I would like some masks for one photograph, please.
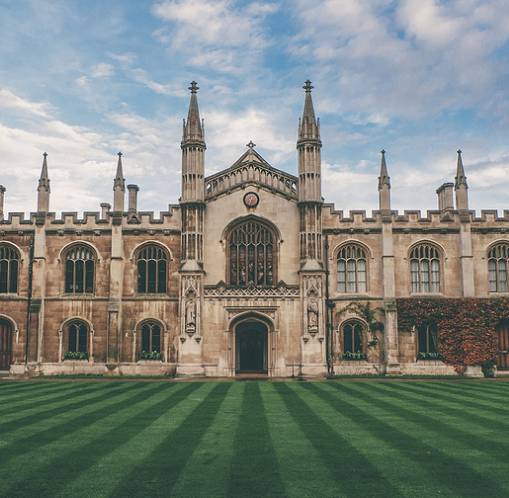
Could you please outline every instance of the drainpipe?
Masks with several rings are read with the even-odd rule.
[[[329,275],[330,275],[328,258],[329,246],[328,234],[325,234],[324,261],[325,259],[325,274],[326,280],[325,284],[326,310],[325,320],[326,324],[326,354],[328,374],[330,376],[334,376],[333,344],[333,334],[332,327],[333,329],[332,310],[334,309],[335,303],[330,300],[329,289]]]
[[[29,348],[29,335],[31,324],[31,308],[32,300],[33,278],[33,271],[34,249],[34,245],[35,231],[31,238],[29,248],[28,280],[27,301],[26,331],[25,354],[25,366],[29,365],[28,364]]]

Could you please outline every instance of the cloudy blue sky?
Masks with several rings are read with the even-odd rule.
[[[126,180],[140,185],[140,209],[160,211],[179,199],[181,122],[187,111],[189,80],[198,80],[200,109],[207,126],[206,174],[226,168],[244,152],[246,143],[252,139],[260,152],[273,166],[296,173],[296,127],[303,103],[302,83],[308,78],[313,81],[315,108],[322,122],[324,196],[339,209],[372,209],[377,207],[377,179],[380,148],[386,148],[394,205],[396,209],[436,208],[435,188],[454,177],[457,148],[463,149],[473,208],[509,208],[509,0],[292,0],[284,1],[186,0],[0,0],[0,183],[7,187],[6,211],[28,211],[36,209],[35,191],[43,153],[47,150],[52,188],[51,210],[97,210],[100,202],[111,201],[116,152],[123,151]]]

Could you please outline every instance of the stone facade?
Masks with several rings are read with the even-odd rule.
[[[413,374],[452,374],[454,369],[421,352],[417,329],[398,334],[396,298],[409,296],[484,297],[503,295],[508,289],[490,289],[488,263],[490,249],[495,244],[509,244],[509,210],[500,218],[495,211],[482,211],[480,216],[469,210],[467,184],[460,151],[455,184],[444,184],[438,191],[439,208],[423,215],[418,211],[393,212],[390,205],[390,182],[383,150],[379,179],[380,209],[368,216],[365,211],[351,211],[348,217],[321,197],[320,130],[313,108],[310,82],[306,82],[304,111],[298,129],[298,178],[272,167],[258,154],[253,143],[231,167],[205,178],[205,140],[198,108],[196,83],[191,83],[191,99],[182,139],[182,194],[178,204],[172,205],[158,217],[136,209],[138,186],[128,185],[128,206],[125,210],[126,189],[120,153],[114,183],[114,204],[101,204],[101,213],[85,212],[82,217],[67,211],[58,217],[50,211],[50,185],[46,153],[38,189],[38,211],[27,218],[23,213],[3,214],[4,187],[0,186],[0,248],[11,248],[18,255],[17,285],[0,290],[0,322],[10,347],[8,362],[11,374],[137,374],[233,376],[244,371],[266,372],[268,376],[404,373]],[[383,330],[371,330],[364,317],[356,313],[352,303],[378,308]],[[94,267],[88,275],[85,263],[69,263],[71,248],[85,247]],[[164,263],[150,261],[139,263],[143,248],[159,248]],[[412,251],[420,246],[431,252],[420,263]],[[83,324],[83,337],[71,335],[71,324]],[[232,231],[238,230],[239,241],[232,242]],[[69,278],[69,266],[75,264],[74,274]]]

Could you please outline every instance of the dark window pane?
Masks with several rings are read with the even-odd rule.
[[[77,350],[77,332],[76,328],[74,324],[69,325],[69,339],[68,350],[71,352],[76,352]]]
[[[6,293],[8,289],[8,262],[4,260],[0,261],[0,292],[2,293]]]
[[[160,327],[156,325],[154,325],[152,331],[152,352],[160,352]]]
[[[148,263],[147,274],[148,272],[148,285],[147,292],[150,293],[155,293],[156,291],[156,262],[153,260],[149,260]]]
[[[85,268],[86,272],[85,279],[85,292],[93,293],[94,283],[94,261],[92,260],[87,260],[85,263]]]
[[[85,292],[84,291],[84,261],[82,260],[77,260],[75,263],[75,288],[74,292],[81,293]]]
[[[143,293],[147,292],[146,281],[146,262],[143,260],[139,260],[138,263],[138,292]]]
[[[158,263],[158,292],[161,293],[165,293],[166,291],[166,280],[167,276],[166,267],[166,261],[161,259]]]
[[[355,335],[354,339],[355,345],[354,343],[355,348],[355,352],[362,352],[362,329],[360,325],[355,325],[354,330]]]
[[[66,263],[65,285],[65,292],[74,292],[74,262],[70,260],[67,260]]]
[[[85,353],[87,352],[87,329],[85,325],[80,323],[79,328],[79,351]]]
[[[352,329],[351,325],[346,325],[344,328],[344,353],[353,352],[352,335]]]
[[[13,259],[10,263],[10,267],[9,278],[10,279],[9,286],[9,290],[12,294],[17,292],[18,280],[18,261]]]
[[[142,328],[142,339],[141,350],[146,352],[150,352],[150,329],[149,325],[145,324]]]

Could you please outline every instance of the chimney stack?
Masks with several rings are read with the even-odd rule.
[[[438,198],[438,209],[443,212],[448,211],[454,210],[454,183],[445,183],[439,187],[436,191]]]
[[[107,219],[107,217],[111,209],[111,204],[107,203],[102,203],[100,204],[101,210],[101,219]]]
[[[0,220],[1,222],[4,218],[4,196],[6,189],[3,185],[0,185]]]
[[[139,186],[135,185],[132,184],[127,186],[128,192],[128,212],[131,213],[135,214],[137,211],[137,194],[139,190]]]

